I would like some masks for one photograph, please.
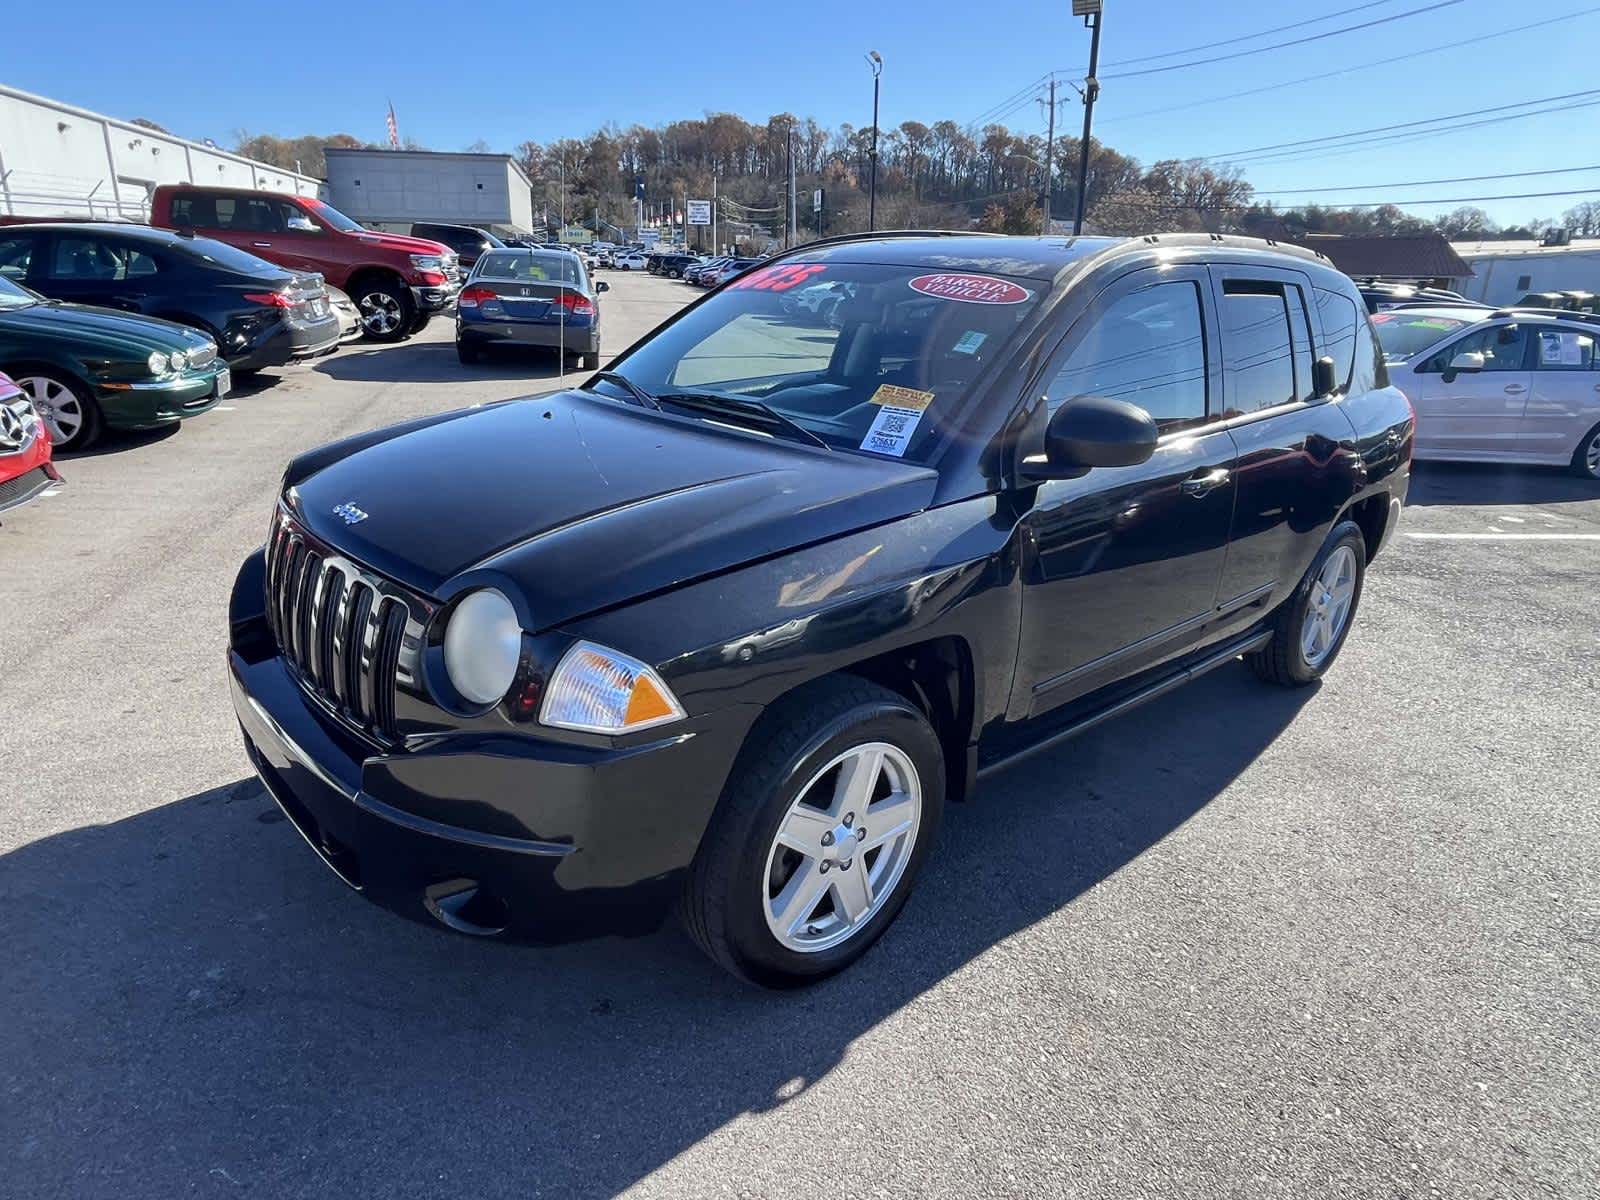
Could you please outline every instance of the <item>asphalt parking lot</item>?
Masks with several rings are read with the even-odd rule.
[[[223,681],[227,597],[237,564],[262,538],[282,465],[296,451],[368,427],[553,386],[553,362],[534,357],[461,367],[442,319],[417,339],[282,370],[175,432],[114,438],[60,464],[69,484],[0,525],[0,1195],[24,1197],[329,1196],[1075,1196],[1593,1197],[1600,1174],[1600,757],[1599,492],[1557,471],[1419,466],[1403,531],[1375,564],[1349,646],[1321,687],[1287,694],[1231,666],[998,778],[947,816],[940,846],[901,920],[858,967],[810,991],[772,995],[735,984],[671,927],[649,938],[534,949],[475,941],[401,921],[355,897],[317,862],[252,778]],[[607,272],[606,349],[620,350],[693,293],[681,284]]]

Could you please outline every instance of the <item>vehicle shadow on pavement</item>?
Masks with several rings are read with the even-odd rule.
[[[1407,501],[1407,506],[1556,504],[1574,502],[1592,502],[1600,498],[1600,484],[1581,479],[1560,467],[1428,462],[1414,463]]]
[[[0,941],[6,946],[0,992],[0,1123],[10,1131],[6,1174],[15,1195],[153,1197],[253,1188],[261,1195],[614,1195],[737,1118],[782,1107],[832,1070],[856,1041],[870,1046],[883,1020],[1000,943],[1060,910],[1180,826],[1222,792],[1289,724],[1310,693],[1263,687],[1240,666],[1227,668],[987,783],[974,802],[950,809],[939,846],[900,921],[853,970],[809,990],[774,994],[739,985],[702,958],[673,926],[652,937],[542,949],[473,940],[402,920],[360,900],[318,863],[251,778],[115,822],[46,838],[0,858]]]
[[[538,348],[498,350],[473,365],[459,362],[453,341],[416,341],[402,344],[362,348],[352,347],[317,363],[314,370],[331,378],[356,382],[390,382],[413,383],[468,382],[476,380],[523,380],[542,386],[555,386],[558,372],[555,352]],[[591,373],[568,368],[566,379],[573,386]]]
[[[70,461],[137,452],[155,447],[172,437],[180,435],[183,424],[179,422],[147,430],[135,430],[106,429],[93,444],[83,449],[54,449],[52,455],[54,460],[63,464]]]

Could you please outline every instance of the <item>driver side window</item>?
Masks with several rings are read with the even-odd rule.
[[[1458,355],[1465,353],[1478,353],[1484,356],[1483,372],[1523,370],[1526,361],[1527,341],[1527,327],[1512,324],[1489,327],[1463,337],[1430,358],[1423,370],[1431,372],[1445,372]]]
[[[1199,287],[1193,281],[1177,280],[1140,288],[1085,316],[1090,325],[1046,391],[1050,414],[1064,402],[1078,396],[1102,396],[1127,401],[1149,412],[1163,434],[1203,424],[1207,418],[1206,352]]]

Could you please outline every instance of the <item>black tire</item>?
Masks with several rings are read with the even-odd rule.
[[[407,336],[414,336],[425,329],[434,314],[428,311],[419,308],[416,313],[407,331]]]
[[[943,806],[945,770],[940,739],[921,712],[901,695],[862,679],[841,674],[803,685],[768,709],[744,743],[697,853],[680,904],[680,915],[692,939],[716,962],[737,977],[762,986],[778,988],[805,986],[837,973],[861,957],[897,917],[934,842]],[[817,772],[850,747],[868,742],[885,742],[901,750],[913,764],[924,795],[916,835],[904,867],[885,903],[845,940],[829,948],[808,952],[787,948],[773,935],[758,897],[765,895],[768,853],[792,804]],[[856,869],[869,869],[863,856]]]
[[[1571,460],[1571,471],[1579,477],[1591,481],[1600,481],[1600,453],[1595,453],[1600,447],[1600,425],[1597,425],[1586,433],[1577,446]]]
[[[597,370],[599,367],[599,352],[595,352],[583,354],[579,356],[579,367],[583,370]]]
[[[1267,644],[1246,656],[1246,661],[1262,680],[1286,687],[1303,687],[1322,677],[1337,658],[1355,621],[1361,597],[1366,563],[1366,544],[1361,528],[1347,519],[1335,525],[1296,590],[1278,609],[1271,621],[1272,638]],[[1341,627],[1329,647],[1314,664],[1308,660],[1301,642],[1322,569],[1341,546],[1353,552],[1355,567],[1351,599]]]
[[[458,359],[462,364],[470,365],[479,362],[481,358],[481,351],[459,340],[455,343]]]
[[[52,367],[13,366],[6,369],[13,380],[38,403],[33,394],[36,386],[55,396],[56,407],[65,403],[73,406],[78,420],[69,437],[62,438],[58,433],[58,419],[41,407],[40,413],[51,433],[54,452],[84,451],[98,440],[104,429],[103,415],[90,389],[80,381],[63,371]]]
[[[681,279],[682,275],[681,271],[678,269],[674,269],[669,272],[671,278],[675,280]]]
[[[362,320],[363,336],[369,340],[385,343],[398,342],[406,337],[416,318],[416,306],[409,289],[397,281],[377,277],[362,282],[351,291]]]

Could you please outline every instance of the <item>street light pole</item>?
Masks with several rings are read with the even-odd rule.
[[[1082,15],[1086,27],[1092,31],[1090,63],[1083,91],[1085,111],[1080,153],[1077,205],[1073,236],[1081,236],[1086,209],[1093,107],[1099,90],[1097,71],[1102,19],[1102,0],[1073,0],[1073,15]]]
[[[869,231],[875,230],[876,172],[878,156],[878,140],[880,77],[883,64],[882,57],[874,50],[867,55],[874,82],[873,118],[872,125],[872,140],[870,156],[869,195]]]

